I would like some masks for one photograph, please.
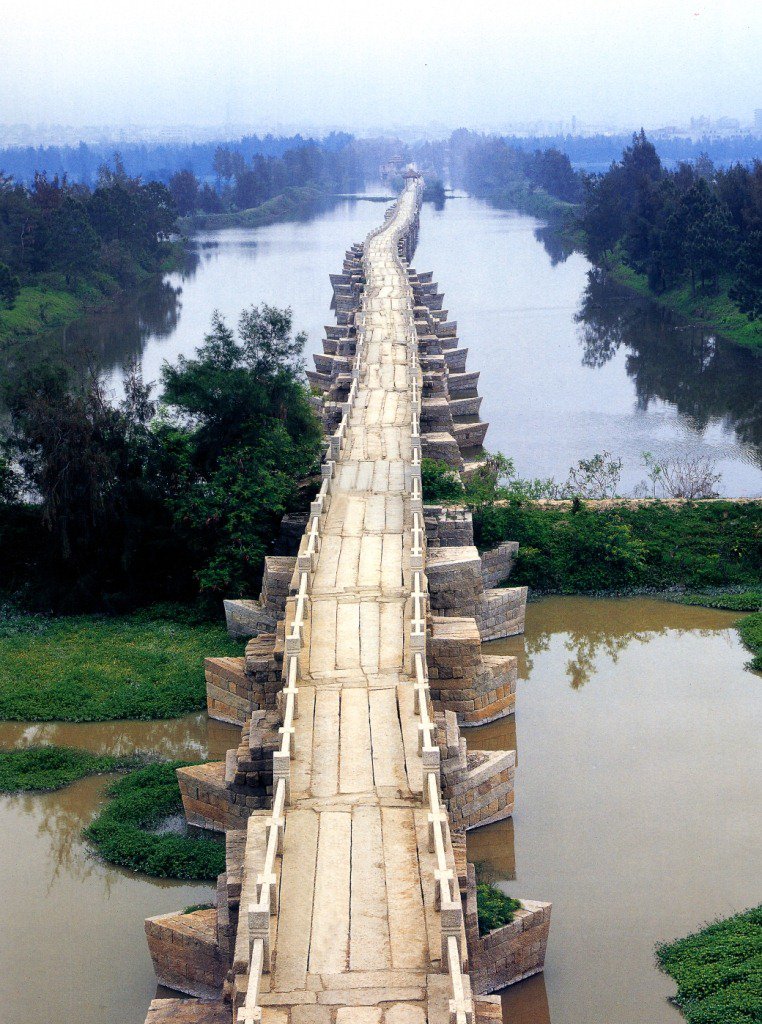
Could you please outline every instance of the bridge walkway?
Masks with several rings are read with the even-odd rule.
[[[436,894],[437,856],[431,849],[414,695],[412,657],[409,647],[411,612],[411,512],[406,470],[412,459],[412,409],[409,372],[410,289],[396,252],[399,224],[417,213],[415,190],[408,186],[386,226],[368,241],[363,305],[365,337],[360,356],[360,374],[342,453],[337,461],[312,579],[301,650],[298,715],[293,722],[290,790],[279,862],[270,973],[263,976],[259,996],[264,1024],[442,1024],[450,1020],[451,983],[442,970],[442,932]],[[242,909],[264,855],[264,838],[254,816],[250,822]],[[455,868],[445,828],[449,866]]]

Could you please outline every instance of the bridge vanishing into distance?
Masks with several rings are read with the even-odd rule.
[[[492,587],[509,574],[516,544],[478,555],[468,512],[423,505],[421,465],[423,454],[445,459],[457,472],[471,473],[487,426],[478,420],[477,374],[466,374],[465,357],[430,274],[416,274],[409,264],[417,239],[423,181],[412,172],[383,225],[347,252],[342,273],[332,278],[336,316],[311,381],[323,394],[317,403],[329,435],[320,488],[306,521],[285,522],[283,543],[302,530],[297,553],[269,557],[260,600],[226,602],[229,630],[248,640],[245,658],[207,659],[206,668],[209,715],[242,725],[240,742],[223,762],[178,771],[186,814],[190,823],[225,831],[227,867],[217,884],[216,908],[150,918],[145,926],[158,980],[184,996],[154,999],[146,1024],[470,1024],[501,1019],[499,1000],[491,992],[543,969],[551,905],[526,901],[512,923],[480,937],[474,873],[466,858],[465,831],[512,814],[515,751],[469,751],[459,727],[491,721],[514,710],[516,659],[483,654],[481,641],[522,631],[526,590]]]

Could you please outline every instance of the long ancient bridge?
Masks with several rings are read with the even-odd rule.
[[[295,554],[269,558],[260,600],[226,603],[230,631],[249,640],[245,658],[206,661],[209,714],[242,725],[240,745],[223,762],[179,771],[187,818],[194,824],[225,831],[227,870],[218,880],[216,908],[149,919],[145,927],[159,982],[194,998],[154,999],[146,1022],[181,1024],[462,1024],[501,1019],[499,1001],[488,993],[543,969],[551,906],[526,900],[512,923],[485,936],[478,935],[474,871],[466,862],[465,830],[512,814],[515,752],[468,751],[459,724],[479,724],[514,711],[516,659],[482,655],[481,641],[522,631],[526,590],[489,587],[509,574],[517,545],[507,544],[481,558],[473,545],[470,516],[422,504],[422,454],[444,458],[459,472],[468,473],[487,426],[478,421],[477,374],[470,374],[431,274],[417,274],[408,266],[417,239],[422,180],[412,173],[381,227],[347,252],[342,274],[332,277],[338,326],[330,328],[312,382],[324,393],[318,404],[330,437],[319,487]],[[284,545],[295,526],[284,524]]]

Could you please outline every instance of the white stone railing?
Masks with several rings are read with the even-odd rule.
[[[420,426],[421,404],[421,380],[417,336],[412,313],[412,289],[407,283],[409,302],[408,326],[409,372],[411,400],[411,464],[409,476],[411,519],[411,570],[413,578],[410,642],[414,673],[415,710],[420,719],[418,731],[423,773],[423,798],[429,808],[428,818],[429,850],[436,855],[435,884],[435,904],[440,913],[442,967],[450,975],[452,990],[449,1008],[450,1024],[474,1024],[473,1004],[468,986],[464,985],[462,969],[463,912],[457,880],[447,862],[446,845],[449,832],[448,818],[441,796],[440,755],[436,726],[431,717],[431,701],[426,663],[426,614],[428,598],[425,571],[425,524],[423,519],[421,466],[422,452]]]
[[[296,752],[294,723],[298,716],[298,700],[301,658],[309,607],[309,594],[319,552],[323,519],[329,508],[335,468],[346,442],[351,414],[358,391],[360,353],[364,340],[364,332],[358,331],[357,357],[347,401],[342,404],[342,420],[331,438],[321,470],[321,486],[310,507],[310,517],[297,559],[298,587],[293,603],[294,615],[287,627],[284,658],[284,687],[281,692],[283,723],[279,730],[281,737],[280,747],[273,752],[273,810],[266,822],[267,846],[262,872],[257,877],[257,901],[248,905],[247,914],[250,952],[248,982],[244,1003],[238,1012],[238,1024],[260,1024],[262,1017],[260,994],[263,975],[270,973],[270,917],[277,912],[277,892],[276,859],[282,852],[285,827],[285,810],[291,799],[291,762]]]

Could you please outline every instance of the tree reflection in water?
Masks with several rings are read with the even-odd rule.
[[[49,345],[60,348],[75,364],[84,367],[94,366],[107,374],[134,360],[140,360],[149,337],[167,338],[176,330],[181,312],[182,283],[193,279],[200,263],[199,253],[186,250],[181,267],[172,275],[156,279],[136,291],[126,295],[109,307],[89,314],[76,321],[49,334],[44,341]]]
[[[588,281],[576,319],[583,347],[582,365],[601,368],[623,347],[627,350],[626,372],[634,381],[638,408],[645,411],[653,401],[659,400],[674,406],[696,431],[702,431],[713,421],[719,421],[752,449],[755,463],[762,467],[762,359],[754,353],[724,341],[705,328],[679,322],[675,315],[647,298],[639,297],[615,284],[599,268],[588,271]]]

